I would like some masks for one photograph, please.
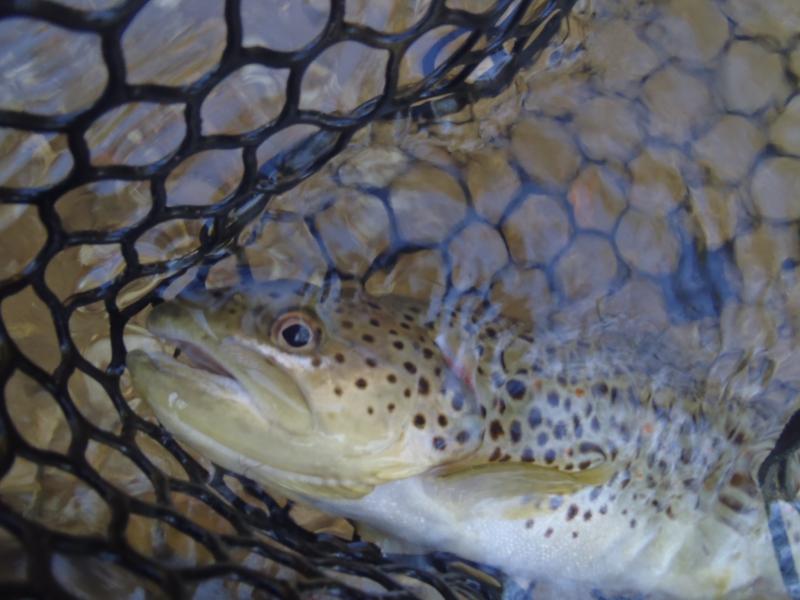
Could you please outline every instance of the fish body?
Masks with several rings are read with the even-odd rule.
[[[483,303],[466,301],[454,306],[426,307],[398,297],[370,298],[351,288],[326,296],[317,288],[285,280],[247,289],[222,291],[160,304],[151,314],[147,325],[154,335],[184,351],[184,361],[160,353],[130,352],[128,362],[134,385],[169,431],[222,466],[252,477],[269,488],[362,523],[389,540],[401,540],[416,549],[448,551],[499,568],[521,582],[551,580],[589,590],[646,592],[656,597],[713,598],[760,588],[773,597],[783,593],[755,473],[776,435],[774,424],[788,417],[793,407],[782,407],[767,416],[711,380],[699,377],[692,365],[628,337],[600,331],[590,336],[535,336],[526,325],[503,318]],[[787,515],[790,537],[800,530],[797,518]]]

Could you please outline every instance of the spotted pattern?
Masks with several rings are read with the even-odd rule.
[[[524,334],[506,334],[514,325],[492,316],[485,317],[477,309],[468,320],[462,313],[441,315],[435,327],[457,329],[450,335],[475,350],[469,359],[451,357],[451,361],[470,366],[463,374],[475,388],[486,431],[478,455],[488,462],[537,464],[579,474],[602,465],[612,467],[610,480],[566,497],[554,496],[536,508],[553,513],[553,519],[520,519],[520,526],[531,535],[580,539],[582,527],[592,526],[612,514],[622,515],[631,529],[640,528],[650,518],[675,519],[684,505],[686,494],[701,494],[703,478],[686,476],[697,471],[702,449],[732,444],[737,432],[730,432],[730,440],[704,438],[710,427],[697,413],[687,413],[679,420],[673,410],[681,397],[697,396],[699,391],[672,384],[656,387],[645,372],[631,373],[626,365],[636,362],[622,353],[606,361],[588,362],[580,357],[597,351],[579,341],[568,344],[543,344]],[[721,493],[719,506],[730,512],[742,515],[759,495],[756,485],[741,497],[735,493]],[[732,477],[727,489],[743,484],[743,477]],[[631,474],[634,467],[643,475],[634,486]],[[710,459],[700,467],[710,474],[715,463]],[[466,440],[466,431],[455,436],[456,444]],[[681,448],[675,453],[674,440],[680,440]],[[520,352],[520,340],[529,345]],[[719,452],[708,452],[709,457],[719,456]]]
[[[513,330],[513,325],[478,309],[468,319],[459,311],[446,312],[444,329],[451,328],[456,348],[466,346],[474,351],[468,357],[442,354],[437,338],[443,327],[442,315],[426,322],[417,306],[389,313],[375,304],[352,311],[338,324],[355,341],[361,343],[361,355],[342,352],[310,358],[312,368],[340,365],[353,375],[331,383],[334,396],[360,402],[361,418],[377,421],[405,414],[405,426],[423,441],[427,451],[445,457],[452,449],[479,442],[478,450],[469,459],[503,464],[524,463],[579,474],[601,465],[612,467],[610,480],[572,494],[534,499],[537,517],[519,519],[523,534],[572,540],[580,538],[586,527],[598,527],[610,514],[622,518],[627,528],[646,530],[653,518],[678,519],[690,499],[700,496],[722,453],[745,443],[743,432],[725,427],[719,436],[709,422],[712,417],[699,410],[675,410],[677,403],[698,394],[697,390],[655,385],[646,372],[630,373],[628,357],[590,363],[580,358],[596,350],[576,343],[542,343]],[[760,492],[745,469],[737,469],[715,481],[718,497],[717,510],[729,520],[747,514]],[[483,430],[465,430],[457,421],[466,408],[481,415]],[[467,382],[476,399],[447,385],[451,372]],[[416,403],[412,413],[397,410],[406,399]],[[432,408],[442,395],[447,400]]]

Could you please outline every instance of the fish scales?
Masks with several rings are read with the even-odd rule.
[[[653,339],[637,338],[610,330],[544,334],[498,315],[491,305],[468,298],[453,305],[427,306],[395,297],[371,298],[350,287],[326,296],[317,289],[292,282],[278,282],[257,288],[224,291],[164,304],[154,310],[147,325],[157,337],[184,350],[183,360],[135,350],[128,357],[135,387],[170,431],[223,466],[248,474],[273,489],[364,524],[387,549],[444,550],[499,567],[522,582],[547,579],[612,590],[639,590],[665,597],[715,598],[760,587],[777,594],[781,589],[755,473],[785,419],[795,407],[789,402],[768,414],[702,374],[704,368]],[[796,516],[786,518],[792,538],[799,532]]]

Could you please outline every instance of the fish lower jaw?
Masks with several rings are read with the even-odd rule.
[[[127,361],[129,368],[139,368],[136,364],[146,361],[144,368],[173,377],[192,381],[195,385],[200,382],[224,391],[228,394],[235,394],[239,396],[249,396],[247,389],[230,373],[223,374],[197,366],[176,359],[173,352],[163,350],[159,352],[136,350],[129,353]]]

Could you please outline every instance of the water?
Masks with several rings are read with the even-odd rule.
[[[271,201],[265,214],[241,237],[239,252],[212,267],[207,285],[224,286],[238,281],[244,262],[255,280],[296,276],[320,284],[329,273],[361,280],[371,294],[396,293],[435,302],[446,294],[477,293],[492,299],[508,314],[546,328],[583,327],[622,317],[644,332],[664,334],[713,363],[720,378],[732,364],[773,365],[760,384],[764,393],[796,393],[800,384],[800,94],[800,5],[794,0],[597,0],[578,4],[564,36],[499,96],[429,122],[394,121],[374,124],[361,131],[346,150],[301,185]],[[24,20],[0,21],[0,46],[30,44],[28,62],[4,52],[13,85],[0,92],[0,107],[60,114],[89,104],[106,82],[102,66],[88,80],[74,75],[100,60],[96,38]],[[123,40],[134,80],[174,85],[190,83],[215,64],[225,40],[220,3],[157,2]],[[91,130],[88,141],[96,164],[143,164],[164,156],[183,136],[176,106],[159,107],[142,103],[110,116]],[[285,74],[265,69],[236,72],[237,84],[214,92],[204,108],[209,133],[236,133],[262,126],[281,109]],[[55,205],[68,231],[121,227],[141,220],[153,201],[147,187],[115,179],[72,191]],[[74,483],[21,462],[0,483],[0,494],[20,510],[56,528],[95,530],[99,524],[75,521],[76,508],[104,504],[78,485],[72,503],[53,505]],[[362,74],[382,67],[380,52],[342,46],[337,57],[326,57],[303,83],[310,108],[345,111],[373,94],[376,81]],[[72,165],[63,136],[0,130],[0,180],[9,187],[44,185],[62,179]],[[238,151],[214,151],[193,156],[165,184],[170,205],[207,205],[223,201],[235,188],[243,168]],[[117,246],[84,244],[69,251],[47,271],[47,285],[62,299],[110,280],[125,267]],[[2,303],[3,318],[23,351],[49,371],[57,365],[58,350],[47,307],[27,290]],[[0,276],[19,274],[46,240],[36,210],[0,206]],[[64,452],[70,429],[55,402],[33,382],[18,379],[13,388],[36,399],[35,420],[11,411],[16,424],[37,446]],[[200,222],[177,218],[142,236],[136,246],[144,262],[184,256],[196,247]],[[290,40],[275,26],[245,32],[245,41],[284,49],[312,38],[326,18],[327,2],[310,1],[281,14],[299,33]],[[108,321],[101,304],[76,311],[69,325],[84,358],[101,369],[108,365]],[[87,450],[98,471],[137,498],[155,500],[143,474],[103,446]],[[76,373],[70,387],[82,413],[96,425],[118,433],[120,425],[110,399],[85,376]],[[174,554],[188,562],[207,560],[194,541],[166,531],[155,541],[144,524],[130,525],[131,543],[145,555],[163,556],[165,541],[175,537]],[[399,3],[394,16],[359,5],[352,16],[375,27],[403,29],[420,15],[425,3]],[[344,522],[299,509],[295,517],[313,529],[353,535]],[[152,290],[160,278],[148,277],[129,285],[118,302],[124,307]],[[261,162],[312,130],[300,128],[257,150]],[[142,443],[159,467],[180,476],[168,453],[150,439]],[[53,78],[54,44],[76,50]],[[129,346],[147,343],[140,335],[141,314],[128,326]],[[126,388],[133,409],[146,419],[155,418]],[[198,521],[213,529],[214,517],[195,508]],[[410,79],[423,67],[410,61],[402,73]],[[175,497],[175,509],[191,513],[188,500]],[[254,21],[258,5],[243,1]]]

